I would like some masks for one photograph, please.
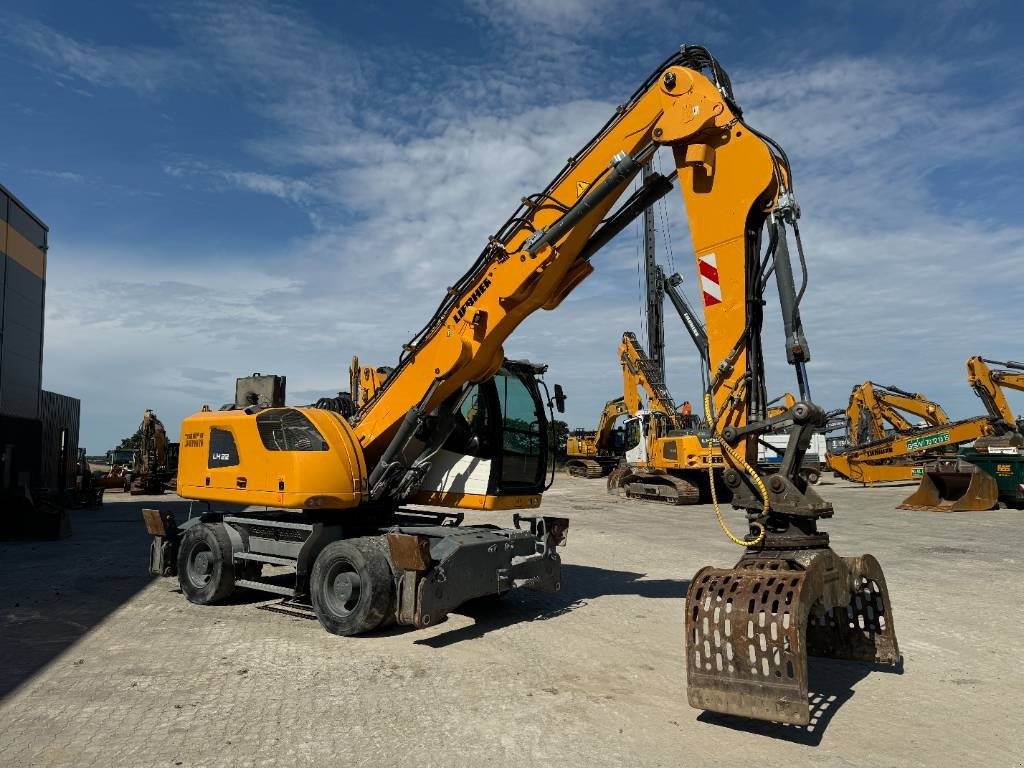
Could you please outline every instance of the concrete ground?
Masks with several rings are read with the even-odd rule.
[[[740,766],[1023,766],[1024,647],[1020,587],[1022,513],[1010,510],[944,515],[893,510],[907,487],[862,488],[825,479],[818,489],[836,505],[837,517],[826,525],[840,554],[874,553],[886,570],[905,670],[901,675],[851,663],[811,660],[811,689],[828,705],[814,728],[802,729],[701,713],[686,705],[682,629],[686,582],[703,564],[732,565],[740,552],[722,536],[709,507],[671,508],[607,497],[603,482],[560,477],[544,501],[545,512],[572,517],[560,595],[512,594],[494,606],[474,608],[426,631],[392,630],[365,638],[329,636],[314,622],[259,610],[261,595],[240,595],[228,606],[200,607],[187,604],[173,581],[146,576],[147,540],[138,510],[148,501],[111,495],[102,510],[75,513],[73,539],[61,542],[0,544],[0,766],[299,766],[310,765],[421,766]],[[163,496],[183,520],[189,503]]]

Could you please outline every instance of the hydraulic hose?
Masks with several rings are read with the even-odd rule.
[[[704,398],[704,408],[707,421],[712,433],[726,453],[747,472],[757,486],[763,502],[762,515],[766,517],[768,513],[769,503],[768,493],[760,477],[754,469],[725,442],[717,428],[717,424],[712,420],[711,393],[707,391]],[[756,521],[751,524],[759,531],[755,539],[751,540],[740,539],[731,531],[725,521],[720,508],[717,497],[714,469],[712,465],[708,470],[713,508],[720,527],[727,537],[736,545],[748,548],[756,547],[764,541],[766,534],[766,529],[762,523]]]

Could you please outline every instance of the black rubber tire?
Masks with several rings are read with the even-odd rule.
[[[180,544],[177,561],[178,579],[182,592],[190,602],[202,605],[217,603],[231,595],[235,587],[235,577],[230,539],[223,523],[204,523],[189,528],[185,533]]]
[[[395,590],[391,568],[384,550],[382,537],[335,541],[325,547],[316,558],[310,577],[310,592],[313,608],[321,625],[332,634],[350,636],[372,631],[384,623],[394,611]]]

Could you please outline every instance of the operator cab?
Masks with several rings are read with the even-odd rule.
[[[480,383],[467,385],[442,406],[440,412],[449,411],[456,424],[442,446],[430,460],[430,465],[419,491],[411,500],[420,503],[483,509],[495,509],[537,506],[547,485],[550,456],[549,422],[541,395],[542,375],[547,367],[523,361],[507,361],[492,378]]]
[[[639,410],[636,415],[626,420],[625,425],[625,453],[627,464],[644,464],[650,459],[649,448],[651,439],[668,436],[673,427],[670,418],[664,413],[656,411]]]

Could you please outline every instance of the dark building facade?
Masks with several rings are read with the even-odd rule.
[[[4,188],[0,185],[0,248],[3,263],[0,272],[0,414],[16,418],[35,419],[40,418],[47,241],[48,231],[46,226]]]
[[[33,487],[59,491],[73,483],[77,456],[80,404],[77,399],[41,390],[48,227],[6,188],[0,185],[0,494],[22,487]]]

